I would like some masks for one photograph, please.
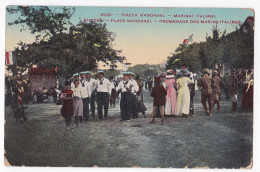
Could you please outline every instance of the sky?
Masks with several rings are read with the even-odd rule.
[[[166,60],[169,55],[174,52],[179,45],[193,33],[193,42],[205,41],[206,33],[213,35],[211,30],[215,24],[201,24],[201,20],[212,20],[239,21],[244,22],[248,16],[254,16],[254,12],[250,9],[232,8],[171,8],[127,7],[95,7],[77,6],[74,14],[71,19],[73,24],[77,24],[80,20],[89,19],[103,19],[107,26],[108,30],[116,34],[116,38],[114,42],[114,48],[122,51],[121,55],[125,56],[128,62],[133,64],[131,65],[148,63],[149,64],[159,64]],[[12,51],[20,40],[26,43],[30,43],[34,41],[36,35],[32,35],[28,30],[20,32],[21,26],[19,25],[8,26],[8,22],[13,22],[16,18],[21,17],[20,14],[10,14],[6,13],[6,51]],[[226,29],[227,33],[233,32],[240,25],[236,24],[231,24],[219,23],[217,27],[222,32]],[[122,19],[128,20],[129,19],[151,20],[153,23],[141,23],[119,22],[111,22],[111,20],[118,20]],[[158,20],[188,20],[188,23],[159,23]],[[140,17],[140,14],[162,14],[166,17]],[[213,15],[213,18],[199,18],[195,15]],[[174,17],[174,14],[193,15],[193,17]],[[128,17],[127,14],[136,14],[138,17]],[[198,20],[199,23],[191,23],[190,21]],[[101,14],[108,14],[111,16],[101,16]],[[126,16],[122,16],[123,13]],[[51,8],[56,8],[52,6]]]

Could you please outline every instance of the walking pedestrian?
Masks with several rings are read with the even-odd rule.
[[[128,73],[129,72],[123,72],[123,79],[118,85],[116,89],[117,92],[121,92],[120,107],[121,114],[122,118],[120,121],[128,121],[130,120],[131,110],[131,83],[129,82]]]
[[[104,78],[104,71],[98,71],[97,89],[97,101],[98,115],[99,119],[102,119],[103,117],[103,106],[104,108],[104,117],[107,118],[108,113],[109,99],[109,95],[111,92],[110,87],[110,83],[108,79]]]
[[[74,113],[73,108],[73,101],[72,96],[73,92],[70,87],[71,84],[67,81],[65,83],[65,87],[62,91],[63,96],[61,96],[63,100],[63,104],[61,110],[61,115],[65,120],[67,130],[68,129],[70,129],[71,119],[72,118]]]
[[[152,123],[156,122],[155,121],[155,118],[158,107],[160,112],[161,118],[161,125],[164,125],[164,107],[166,99],[167,92],[166,92],[165,88],[161,85],[161,81],[159,77],[156,77],[155,80],[155,85],[152,89],[151,92],[151,96],[154,98],[153,103],[153,107],[152,114],[153,118],[151,122]]]
[[[74,113],[73,115],[75,119],[76,126],[78,127],[79,125],[79,121],[82,122],[83,122],[83,110],[82,93],[82,89],[79,85],[80,81],[78,80],[74,80],[74,86],[76,87],[72,88],[73,94],[73,105]]]
[[[220,77],[219,78],[218,72],[217,70],[213,70],[212,73],[212,92],[213,108],[216,103],[217,105],[217,109],[219,112],[220,108],[220,96],[221,90],[220,85],[224,85],[224,83]]]
[[[167,92],[165,108],[165,113],[166,117],[168,115],[170,116],[175,115],[176,96],[176,91],[175,86],[176,88],[176,82],[174,74],[172,69],[168,70],[167,69],[166,80],[166,84]]]
[[[206,67],[204,70],[203,68],[203,73],[204,75],[199,79],[199,83],[198,84],[201,90],[201,101],[207,115],[208,115],[212,116],[213,112],[213,105],[212,98],[212,94],[211,79],[209,75],[209,71]],[[209,108],[209,110],[206,103],[208,100]]]
[[[180,78],[176,81],[176,86],[178,90],[177,93],[178,93],[176,105],[175,110],[175,115],[180,116],[186,117],[189,116],[190,108],[190,91],[188,85],[189,84],[193,84],[194,82],[189,78],[190,74],[185,70],[181,70],[181,74]]]

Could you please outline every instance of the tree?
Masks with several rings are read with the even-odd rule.
[[[26,24],[33,33],[40,33],[36,37],[36,41],[31,44],[26,44],[21,41],[15,51],[17,59],[17,65],[23,67],[24,69],[29,68],[34,64],[36,64],[40,67],[49,67],[53,68],[58,67],[58,71],[66,76],[70,75],[73,73],[85,70],[93,70],[97,68],[99,62],[103,62],[107,65],[113,65],[115,68],[117,62],[121,62],[126,58],[119,55],[121,51],[113,49],[113,42],[115,39],[115,33],[108,31],[105,24],[80,22],[76,25],[72,25],[69,20],[75,9],[64,8],[51,10],[49,7],[18,7],[15,9],[13,8],[9,10],[11,13],[20,11],[22,15],[26,19],[19,19],[9,24]],[[47,25],[41,22],[47,21]]]
[[[205,42],[189,44],[185,46],[181,44],[176,48],[175,53],[168,57],[167,64],[167,69],[172,68],[179,68],[183,66],[187,67],[192,71],[197,72],[202,70],[202,68],[213,68],[217,64],[219,68],[219,73],[221,70],[223,65],[224,65],[230,68],[240,68],[244,69],[252,68],[254,60],[254,31],[251,23],[247,24],[245,21],[243,28],[247,28],[243,30],[241,24],[241,28],[237,30],[226,35],[226,29],[221,33],[217,28],[217,26],[213,26],[212,32],[212,36],[207,36]]]

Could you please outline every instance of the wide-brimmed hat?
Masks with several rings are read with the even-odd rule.
[[[168,69],[170,70],[167,70],[166,78],[169,79],[176,77],[174,75],[174,71],[172,69]]]
[[[209,74],[209,70],[210,69],[207,68],[203,69],[203,74]]]

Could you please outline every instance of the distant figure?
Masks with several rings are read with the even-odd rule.
[[[231,111],[233,112],[237,111],[237,103],[238,97],[237,99],[238,94],[237,96],[238,90],[238,79],[236,75],[235,76],[235,71],[233,68],[231,71],[231,74],[229,78],[229,92],[232,102],[232,107]]]
[[[136,110],[137,116],[138,118],[138,113],[142,112],[141,113],[143,114],[144,118],[146,118],[145,111],[147,110],[143,102],[143,85],[144,85],[142,80],[140,76],[138,75],[136,75],[136,81],[138,85],[139,89],[136,96],[137,102]]]
[[[223,81],[225,86],[224,89],[225,94],[226,98],[226,100],[229,100],[229,96],[230,98],[229,93],[229,76],[227,72],[226,72],[223,77]]]
[[[155,85],[152,89],[151,92],[151,96],[154,98],[153,103],[153,109],[152,114],[153,118],[151,122],[152,123],[156,122],[155,121],[155,118],[158,107],[160,112],[161,118],[161,125],[164,125],[164,107],[166,99],[166,97],[167,93],[165,89],[161,84],[160,86],[161,81],[159,77],[156,77],[155,80]]]

